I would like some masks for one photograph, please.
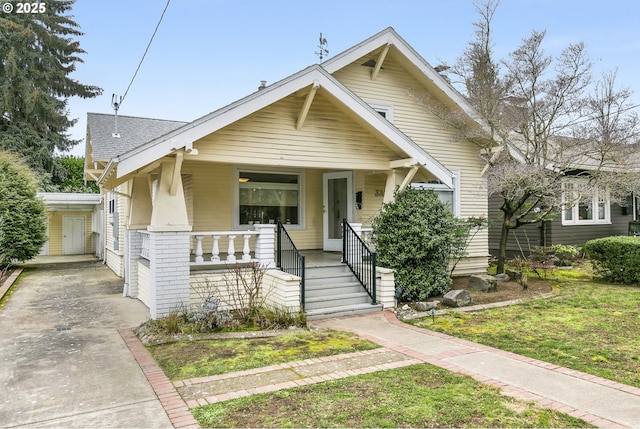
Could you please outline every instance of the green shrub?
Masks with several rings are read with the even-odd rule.
[[[549,247],[549,253],[556,257],[554,262],[556,266],[571,266],[576,260],[580,254],[579,250],[576,246],[560,244],[556,244]]]
[[[586,254],[590,259],[597,273],[610,281],[628,284],[640,283],[640,237],[628,236],[612,236],[588,241],[585,245],[583,249]]]
[[[449,209],[439,200],[432,190],[409,189],[396,194],[394,201],[383,205],[381,212],[373,221],[374,241],[378,257],[378,265],[394,269],[397,296],[406,301],[423,300],[431,296],[445,293],[450,290],[451,280],[448,270],[448,263],[455,246],[460,243],[456,227],[457,221]]]
[[[43,202],[36,197],[37,190],[36,179],[33,173],[20,159],[13,155],[5,152],[0,152],[0,268],[8,266],[15,262],[22,262],[30,259],[38,254],[46,239],[46,222]]]

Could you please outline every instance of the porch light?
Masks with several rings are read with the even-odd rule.
[[[247,177],[239,177],[239,179],[238,179],[240,183],[244,183],[249,182],[250,179]]]

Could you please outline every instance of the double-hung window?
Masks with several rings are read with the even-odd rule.
[[[562,221],[563,225],[605,224],[611,222],[610,203],[608,193],[600,189],[590,191],[584,195],[580,192],[581,182],[564,183]]]
[[[293,170],[265,170],[245,168],[236,168],[236,175],[236,202],[234,212],[234,226],[243,228],[255,224],[272,224],[279,220],[284,224],[288,224],[294,227],[303,225],[304,214],[303,209],[303,175],[301,171]]]
[[[426,183],[415,183],[411,184],[411,188],[426,189],[430,189],[434,191],[440,201],[444,203],[448,207],[449,207],[452,213],[456,217],[460,217],[460,185],[459,187],[460,174],[460,170],[452,170],[453,174],[453,188],[450,188],[439,181],[435,181]]]

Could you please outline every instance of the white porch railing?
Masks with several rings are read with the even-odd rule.
[[[195,249],[191,265],[212,265],[256,261],[268,267],[274,266],[275,240],[275,225],[254,225],[255,230],[237,231],[200,231],[186,233],[195,240]],[[151,233],[147,231],[138,231],[141,240],[139,257],[148,260],[152,258],[150,250]]]
[[[361,237],[364,242],[368,247],[373,249],[373,245],[372,241],[373,235],[373,228],[371,227],[362,227],[361,230]]]
[[[213,264],[222,263],[234,263],[239,261],[236,255],[236,240],[242,240],[241,248],[242,253],[239,262],[247,262],[252,261],[250,241],[252,237],[260,234],[256,231],[216,231],[212,232],[193,232],[189,234],[194,237],[196,242],[195,253],[195,264],[209,263]],[[211,255],[210,260],[205,262],[204,255],[203,242],[206,237],[211,239]],[[220,241],[222,237],[226,238],[226,257],[223,261],[220,256]]]
[[[150,241],[150,236],[148,232],[146,231],[138,231],[142,238],[140,257],[145,258],[143,259],[149,260],[150,258],[150,253],[149,249]]]

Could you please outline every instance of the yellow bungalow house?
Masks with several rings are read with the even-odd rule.
[[[459,217],[487,215],[487,197],[482,174],[483,165],[477,147],[459,140],[416,100],[412,93],[428,93],[432,98],[459,109],[474,118],[473,110],[458,93],[390,27],[361,43],[319,65],[314,65],[190,123],[123,117],[115,118],[111,115],[89,114],[87,135],[86,174],[98,182],[105,195],[105,260],[114,271],[125,278],[125,294],[143,300],[154,318],[197,301],[193,286],[216,277],[224,264],[254,260],[269,267],[264,280],[272,289],[271,302],[294,311],[303,307],[310,317],[323,317],[394,306],[393,271],[372,265],[373,257],[359,248],[383,202],[392,200],[395,190],[418,184],[435,189]],[[458,275],[486,270],[488,249],[486,231],[479,232],[470,244],[467,257],[456,266]],[[340,264],[343,258],[352,269],[328,274],[315,265]],[[341,284],[351,284],[354,278],[362,283],[361,291],[338,289]],[[354,299],[364,293],[364,302]]]

